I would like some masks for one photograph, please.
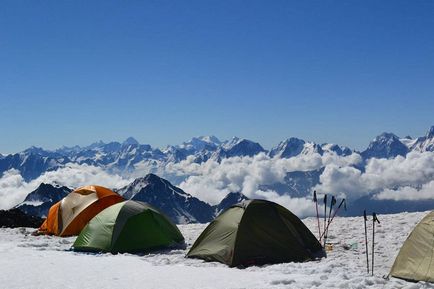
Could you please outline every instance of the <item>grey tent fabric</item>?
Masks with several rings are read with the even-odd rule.
[[[209,261],[217,261],[232,266],[242,266],[289,262],[301,262],[310,260],[326,255],[315,237],[299,218],[283,207],[275,203],[263,200],[248,200],[235,205],[222,212],[201,234],[187,254],[187,257],[200,258]]]

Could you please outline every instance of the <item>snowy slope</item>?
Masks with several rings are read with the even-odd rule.
[[[35,237],[30,235],[31,229],[0,229],[0,283],[3,288],[81,288],[159,288],[163,289],[184,288],[225,288],[273,288],[277,289],[286,288],[290,289],[311,288],[383,288],[387,289],[398,288],[407,289],[434,288],[434,284],[422,283],[412,283],[393,278],[386,280],[381,277],[387,274],[404,240],[415,225],[427,212],[422,213],[407,213],[379,216],[381,222],[376,229],[376,238],[375,277],[368,276],[366,269],[362,218],[337,218],[330,228],[329,239],[334,245],[333,251],[329,252],[328,258],[317,261],[302,263],[288,263],[243,269],[229,268],[222,264],[205,262],[201,260],[183,258],[187,251],[206,225],[192,224],[179,226],[186,239],[187,246],[186,250],[177,250],[144,255],[120,254],[88,254],[68,251],[75,238],[63,238],[44,236]],[[316,218],[302,220],[315,233]],[[345,250],[343,245],[352,245],[352,249]]]
[[[28,194],[24,201],[15,207],[18,208],[22,211],[30,215],[41,217],[46,217],[51,206],[55,203],[59,201],[72,191],[72,189],[56,184],[49,184],[41,183],[37,189]]]
[[[188,223],[197,222],[204,223],[208,222],[212,219],[214,211],[210,205],[190,195],[179,188],[174,186],[168,181],[153,174],[149,174],[142,178],[138,178],[128,185],[116,191],[126,199],[129,199],[146,202],[158,208],[176,223]]]

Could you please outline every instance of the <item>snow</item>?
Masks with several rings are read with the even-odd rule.
[[[27,205],[34,206],[36,207],[41,205],[45,203],[43,201],[35,200],[33,201],[25,201],[18,205],[21,205],[19,206]]]
[[[184,258],[185,254],[194,241],[206,226],[202,224],[179,225],[179,227],[186,239],[187,246],[185,250],[176,250],[143,255],[123,254],[89,254],[70,251],[70,247],[75,238],[64,238],[45,236],[31,236],[32,229],[26,228],[10,229],[0,228],[0,283],[3,288],[166,288],[298,288],[398,288],[406,289],[434,288],[434,284],[420,282],[412,283],[393,278],[389,280],[383,278],[388,272],[402,244],[413,227],[428,213],[426,212],[379,215],[381,223],[377,225],[376,234],[375,276],[371,276],[366,273],[366,263],[364,247],[363,218],[349,218],[337,217],[331,226],[328,239],[334,246],[326,259],[303,263],[287,263],[242,269],[230,268],[220,263]],[[313,232],[317,232],[315,217],[302,220]],[[368,229],[370,243],[372,222],[370,220]]]

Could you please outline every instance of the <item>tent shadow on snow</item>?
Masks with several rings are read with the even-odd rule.
[[[102,211],[91,220],[81,232],[72,246],[75,251],[92,252],[131,253],[146,253],[158,251],[165,252],[170,249],[179,249],[185,247],[184,238],[176,225],[171,222],[169,218],[155,208],[146,203],[128,200],[111,206]]]
[[[259,265],[290,262],[303,262],[317,259],[325,256],[325,252],[316,238],[298,217],[285,208],[273,202],[262,200],[247,200],[232,206],[227,209],[208,225],[195,242],[186,256],[192,258],[198,258],[208,261],[217,261],[232,267],[244,267],[254,265]]]

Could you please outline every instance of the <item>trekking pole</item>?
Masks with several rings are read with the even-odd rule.
[[[319,218],[318,205],[316,191],[316,189],[313,194],[313,201],[315,202],[316,208],[316,212],[318,227],[318,231],[319,235],[318,236],[320,241],[321,239],[321,231]]]
[[[331,214],[333,206],[336,204],[336,199],[332,194],[332,197],[330,207],[329,213],[328,217],[327,226],[324,233],[324,247],[325,247],[328,234],[328,230],[330,222]]]
[[[324,197],[324,229],[323,233],[325,234],[326,228],[326,217],[327,213],[326,215],[327,207],[327,194],[325,194]],[[324,249],[325,247],[325,241],[324,243]]]
[[[365,237],[365,242],[366,254],[367,270],[368,275],[369,273],[369,262],[368,247],[367,230],[367,224],[366,226],[367,220],[366,210],[364,210],[364,221]]]
[[[375,236],[375,222],[376,222],[380,223],[375,212],[373,212],[373,228],[372,245],[372,263],[371,272],[373,277],[374,271],[374,248],[375,242],[374,244]]]
[[[345,212],[346,210],[346,200],[344,199],[343,198],[337,209],[335,210],[331,219],[327,226],[327,232],[329,228],[329,227],[337,213],[340,209],[342,206],[343,204],[344,206]],[[323,235],[322,233],[321,238],[323,237],[325,232],[323,232]]]

